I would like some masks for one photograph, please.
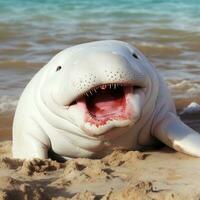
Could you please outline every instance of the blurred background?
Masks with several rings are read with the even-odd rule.
[[[152,63],[156,66],[167,82],[174,98],[176,102],[177,109],[180,110],[190,102],[195,101],[200,103],[200,1],[198,0],[141,0],[137,1],[127,0],[95,0],[91,1],[87,0],[34,0],[30,1],[20,0],[0,0],[0,135],[1,139],[10,137],[13,114],[17,104],[18,99],[25,86],[36,72],[55,54],[63,49],[73,45],[96,40],[111,39],[122,40],[134,45],[146,55]]]

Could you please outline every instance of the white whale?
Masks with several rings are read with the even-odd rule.
[[[125,42],[110,40],[112,41],[99,41],[78,45],[64,50],[59,53],[36,74],[26,87],[19,101],[14,119],[13,130],[13,157],[27,159],[36,158],[48,158],[48,152],[53,152],[62,158],[77,157],[101,157],[109,153],[115,149],[120,149],[141,150],[158,142],[159,140],[175,150],[195,156],[200,156],[200,135],[196,132],[181,122],[175,111],[175,107],[167,87],[163,80],[154,67],[140,51]]]

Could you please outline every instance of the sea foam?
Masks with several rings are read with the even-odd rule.
[[[187,107],[183,109],[183,111],[179,114],[189,114],[200,113],[200,105],[199,104],[195,102],[191,102]]]
[[[17,105],[18,99],[17,101],[16,97],[4,95],[5,96],[1,96],[0,99],[0,113],[6,112],[10,112],[14,111]]]

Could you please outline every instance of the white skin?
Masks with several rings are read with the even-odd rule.
[[[199,134],[181,122],[176,114],[173,101],[166,85],[160,76],[144,55],[135,48],[126,43],[119,41],[99,41],[78,45],[64,50],[58,54],[37,73],[26,87],[19,101],[14,120],[13,131],[13,156],[16,158],[23,158],[27,159],[38,158],[47,158],[49,149],[62,158],[75,157],[101,157],[109,153],[114,149],[124,149],[137,150],[147,146],[155,144],[159,140],[178,151],[200,157],[200,138]],[[113,90],[120,85],[123,88],[124,110],[121,112],[122,106],[120,105],[114,109],[114,114],[105,115],[106,110],[100,109],[104,114],[98,118],[93,116],[92,117],[86,102],[87,95],[92,95],[96,92],[105,90],[107,91],[109,86]],[[105,105],[100,103],[98,105]]]

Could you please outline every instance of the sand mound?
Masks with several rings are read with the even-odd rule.
[[[130,200],[135,199],[139,200],[160,199],[172,200],[177,199],[200,199],[200,184],[199,180],[200,174],[200,159],[190,157],[173,151],[168,148],[164,148],[156,152],[151,151],[143,153],[136,151],[115,151],[109,155],[101,159],[86,159],[82,158],[76,159],[72,159],[62,163],[48,159],[44,160],[39,159],[25,160],[14,159],[10,157],[11,141],[0,142],[0,200],[20,200],[24,199],[31,200],[64,200],[69,199],[80,200],[85,199],[90,200],[112,200],[121,199]]]
[[[34,174],[35,173],[41,174],[45,175],[48,171],[54,171],[59,169],[63,167],[64,165],[64,164],[53,161],[49,159],[45,160],[38,159],[34,159],[32,160],[25,160],[22,164],[22,166],[19,172],[23,174],[23,175],[27,175],[30,176]]]

